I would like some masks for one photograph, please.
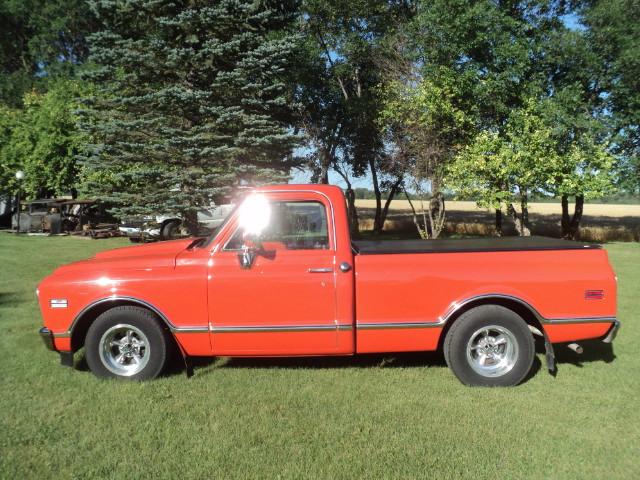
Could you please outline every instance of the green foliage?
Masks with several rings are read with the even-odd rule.
[[[24,94],[35,87],[40,91],[46,90],[51,78],[68,78],[74,76],[78,67],[86,58],[88,52],[85,36],[96,28],[86,0],[0,0],[0,86],[0,102],[15,107],[21,107]]]
[[[476,127],[475,111],[464,105],[466,89],[465,81],[448,68],[443,67],[425,77],[395,78],[380,87],[382,108],[378,120],[380,127],[385,134],[388,148],[397,148],[400,152],[398,156],[408,163],[406,171],[418,179],[435,181],[438,176],[437,172],[472,136]]]
[[[476,198],[479,206],[498,208],[516,201],[520,203],[531,195],[551,193],[555,195],[583,195],[587,198],[595,198],[609,192],[611,188],[611,169],[614,160],[604,146],[596,144],[588,135],[576,138],[562,145],[545,115],[543,105],[529,99],[525,108],[516,110],[510,115],[502,133],[487,131],[481,132],[468,147],[461,152],[448,170],[449,185],[466,198]]]
[[[598,86],[598,92],[602,98],[607,116],[614,134],[612,148],[618,157],[617,169],[620,173],[617,185],[629,192],[640,193],[640,57],[638,53],[640,42],[640,3],[636,0],[597,0],[592,2],[586,2],[586,7],[582,9],[583,21],[587,27],[586,34],[602,65],[599,75],[594,79]]]
[[[23,110],[12,110],[6,107],[0,107],[3,118],[0,122],[0,191],[16,192],[18,186],[15,177],[15,173],[18,169],[25,171],[25,178],[20,184],[29,197],[68,194],[77,184],[78,169],[75,158],[85,141],[76,124],[77,120],[76,111],[79,105],[77,98],[83,90],[83,86],[75,81],[59,81],[52,84],[48,92],[43,94],[33,92],[25,95]]]
[[[86,76],[96,85],[95,95],[88,99],[84,125],[93,141],[82,161],[86,168],[85,191],[116,203],[120,214],[134,214],[148,212],[176,212],[192,218],[198,208],[218,199],[241,182],[257,183],[283,180],[291,167],[290,155],[298,139],[292,132],[292,90],[289,67],[298,42],[298,35],[291,32],[295,3],[225,1],[217,3],[183,1],[170,3],[139,0],[130,2],[94,1],[92,5],[103,29],[90,37],[93,67]]]

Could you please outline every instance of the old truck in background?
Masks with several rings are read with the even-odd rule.
[[[116,220],[108,211],[107,206],[99,200],[89,199],[50,198],[52,199],[38,199],[20,204],[21,212],[12,214],[12,228],[20,233],[73,234],[80,234],[90,236],[94,238],[119,235]]]
[[[553,366],[553,345],[595,339],[611,343],[620,325],[616,317],[616,278],[604,250],[597,245],[543,238],[452,239],[427,241],[354,241],[350,236],[344,196],[336,186],[288,185],[256,189],[231,213],[214,235],[106,251],[86,260],[61,267],[41,282],[37,290],[45,326],[39,332],[48,347],[60,352],[62,363],[73,366],[73,353],[84,346],[88,365],[97,376],[147,380],[161,374],[173,345],[185,356],[264,356],[352,355],[377,352],[442,351],[450,369],[466,385],[509,386],[522,382],[531,371],[535,353],[534,335],[544,340],[549,366]]]
[[[151,240],[171,240],[189,236],[193,236],[186,228],[183,224],[182,219],[179,215],[163,214],[146,216],[124,218],[119,226],[119,230],[122,235],[128,237],[130,241],[134,243],[143,242]],[[223,222],[233,208],[234,204],[224,204],[220,205],[213,205],[197,212],[197,218],[200,231],[195,235],[208,235],[215,231]]]

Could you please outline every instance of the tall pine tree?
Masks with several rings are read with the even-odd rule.
[[[197,208],[218,200],[240,182],[265,183],[284,179],[291,167],[291,153],[297,142],[291,128],[293,109],[289,66],[298,44],[298,37],[291,31],[296,18],[296,3],[230,0],[215,2],[193,0],[160,1],[154,0],[102,0],[92,2],[92,6],[104,29],[90,37],[92,67],[87,76],[95,87],[94,95],[86,101],[85,128],[94,140],[83,157],[87,192],[117,204],[116,214],[124,215],[158,212],[182,213],[189,227],[194,228]]]

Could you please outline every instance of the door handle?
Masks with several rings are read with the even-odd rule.
[[[331,267],[328,267],[324,268],[309,268],[308,271],[310,273],[329,273],[333,272],[333,268]]]

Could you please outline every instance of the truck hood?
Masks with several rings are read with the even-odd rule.
[[[192,238],[169,241],[159,242],[141,245],[126,247],[100,252],[95,255],[93,259],[102,260],[120,259],[127,258],[152,257],[161,256],[173,260],[181,252],[187,248],[197,240]]]
[[[175,268],[176,257],[198,239],[190,238],[177,240],[120,248],[97,253],[94,257],[62,266],[55,270],[53,274],[58,277],[67,277],[71,280],[75,280],[103,275],[111,275],[123,270],[145,270],[161,268]]]

